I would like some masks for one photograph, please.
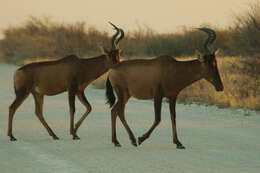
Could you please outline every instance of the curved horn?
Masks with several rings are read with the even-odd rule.
[[[120,32],[121,34],[119,38],[117,39],[116,44],[117,46],[119,42],[119,41],[123,39],[124,37],[124,33],[123,29],[120,28]]]
[[[116,45],[115,40],[118,35],[120,31],[120,29],[112,23],[110,22],[109,22],[114,28],[114,29],[118,31],[112,36],[112,49],[116,49]]]
[[[207,28],[203,27],[205,28],[196,28],[207,33],[208,35],[208,37],[204,44],[204,48],[207,54],[208,53],[210,54],[211,53],[209,49],[209,46],[214,42],[216,38],[216,34],[214,30]]]

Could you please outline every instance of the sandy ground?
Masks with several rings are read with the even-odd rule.
[[[163,103],[162,114],[162,122],[149,138],[140,146],[136,148],[131,145],[126,132],[119,120],[117,122],[118,138],[123,147],[117,149],[111,144],[110,110],[105,103],[104,90],[97,90],[90,87],[85,92],[93,107],[93,111],[80,127],[78,134],[82,139],[74,142],[69,134],[69,116],[67,94],[49,97],[45,97],[44,112],[45,118],[60,140],[53,141],[34,114],[34,103],[31,95],[18,110],[14,119],[14,134],[18,141],[10,142],[7,136],[8,107],[14,98],[12,75],[17,66],[0,64],[0,71],[0,172],[4,173],[79,173],[83,172],[104,173],[115,172],[134,173],[166,173],[170,172],[189,173],[220,173],[236,173],[241,172],[256,173],[260,172],[260,115],[254,112],[249,112],[249,116],[245,116],[245,112],[241,110],[217,109],[219,108],[194,105],[177,104],[177,125],[179,138],[186,148],[185,150],[178,150],[172,143],[170,116],[167,103]],[[149,101],[142,101],[131,99],[127,105],[126,110],[127,120],[137,138],[148,130],[153,122],[153,103]],[[84,107],[77,101],[76,120],[85,112]]]

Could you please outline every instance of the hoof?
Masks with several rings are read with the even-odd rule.
[[[140,137],[138,137],[138,145],[141,145],[143,141],[144,140]]]
[[[10,137],[10,141],[16,141],[18,140],[14,137]]]
[[[115,147],[120,147],[122,146],[118,143],[113,145],[115,145]]]
[[[80,137],[76,135],[74,137],[73,135],[73,140],[80,140]]]
[[[175,148],[180,149],[184,149],[186,148],[182,145],[177,145],[177,147]]]
[[[53,140],[58,140],[60,139],[56,136],[53,136]]]
[[[132,145],[136,147],[138,146],[135,140],[133,143],[132,141]]]
[[[115,147],[121,147],[120,143],[118,141],[114,141],[116,142],[113,142]]]

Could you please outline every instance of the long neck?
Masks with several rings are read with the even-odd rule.
[[[82,60],[82,62],[85,66],[85,68],[83,69],[85,72],[85,74],[94,79],[98,78],[99,77],[109,70],[111,64],[108,57],[106,55],[103,55],[96,57]]]
[[[176,68],[178,69],[176,75],[181,76],[179,77],[178,78],[178,82],[180,86],[179,87],[179,91],[197,81],[203,78],[203,70],[201,62],[197,60],[193,60],[191,61],[185,61],[179,62],[177,67]]]

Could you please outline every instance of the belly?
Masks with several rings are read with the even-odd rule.
[[[129,89],[129,94],[135,98],[137,99],[144,100],[153,99],[154,97],[154,90],[151,88],[142,88],[142,87],[140,88],[137,87]]]
[[[59,85],[44,84],[46,85],[39,85],[34,87],[34,90],[38,93],[43,95],[47,95],[51,96],[52,95],[56,95],[66,91],[67,89],[68,88],[59,84]]]

